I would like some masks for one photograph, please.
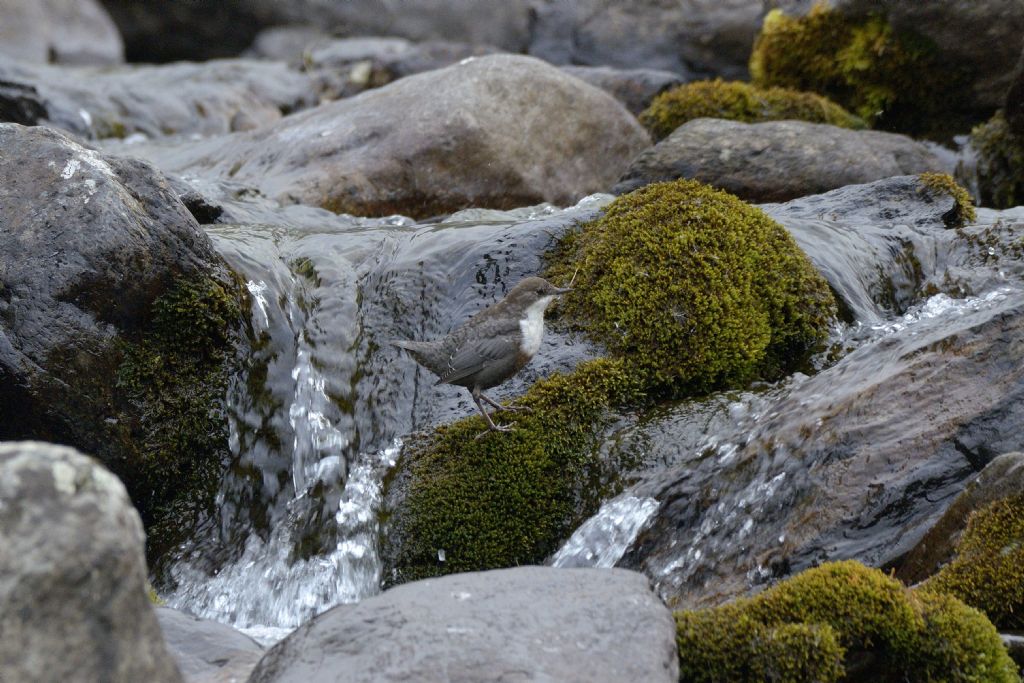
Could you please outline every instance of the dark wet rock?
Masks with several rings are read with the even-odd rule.
[[[100,69],[89,68],[73,69],[28,65],[0,59],[0,112],[6,120],[25,124],[48,123],[87,138],[127,137],[138,132],[150,137],[196,133],[207,135],[255,128],[277,122],[284,114],[319,103],[320,86],[314,77],[282,63],[250,60],[230,60],[157,66],[129,66]]]
[[[897,577],[909,584],[917,583],[931,576],[954,557],[955,550],[966,527],[969,515],[991,503],[1024,490],[1024,453],[1008,453],[995,458],[966,486],[914,548],[898,562]]]
[[[246,680],[264,653],[264,647],[244,634],[229,626],[215,621],[200,619],[168,607],[156,607],[156,615],[168,649],[181,672],[186,683],[234,683]]]
[[[645,576],[620,570],[521,568],[455,575],[403,585],[354,605],[337,606],[303,626],[265,654],[249,683],[289,682],[316,683],[339,680],[384,682],[434,678],[452,681],[548,680],[553,681],[677,681],[678,671],[674,623],[670,612],[651,591]]]
[[[637,115],[649,106],[654,97],[668,89],[687,82],[688,78],[678,73],[668,71],[641,68],[633,69],[619,69],[608,67],[565,66],[561,69],[567,73],[607,92],[617,99],[633,114]]]
[[[773,121],[751,124],[721,119],[702,118],[690,121],[676,129],[671,135],[640,155],[612,191],[621,194],[650,183],[681,178],[692,178],[731,192],[748,201],[765,202],[782,201],[888,177],[930,171],[944,171],[946,164],[923,144],[904,136],[876,131],[856,131],[829,125],[795,121]]]
[[[74,64],[111,64],[122,62],[124,50],[120,34],[110,17],[97,0],[4,0],[0,5],[0,53],[26,62]]]
[[[1014,69],[1012,80],[1007,92],[1004,104],[1004,114],[1010,130],[1016,137],[1024,137],[1024,54],[1022,54]]]
[[[164,645],[159,626],[147,596],[143,528],[122,484],[97,462],[70,448],[35,442],[0,443],[0,587],[0,669],[5,680],[27,683],[50,681],[179,683],[182,679]]]
[[[906,2],[902,0],[827,0],[826,4],[851,17],[860,17],[874,13],[885,17],[896,32],[909,32],[923,37],[939,50],[944,68],[950,69],[950,75],[941,79],[949,83],[962,72],[967,84],[966,90],[953,92],[946,90],[942,92],[950,109],[961,106],[957,101],[964,100],[969,107],[992,110],[1001,105],[1014,76],[1011,66],[1016,62],[1024,45],[1024,6],[1016,0],[983,0],[967,3],[956,0],[939,0],[932,2]],[[789,14],[806,14],[819,0],[768,0],[767,7],[779,7]]]
[[[1011,657],[1019,666],[1023,675],[1024,673],[1024,635],[1016,634],[1001,634],[1005,646]]]
[[[228,441],[222,403],[240,320],[237,286],[205,235],[159,173],[139,160],[106,157],[48,128],[0,124],[0,215],[4,216],[0,242],[0,439],[32,438],[70,444],[95,455],[124,480],[147,525],[164,518],[180,533],[188,526],[186,510],[200,504],[216,481]]]
[[[428,217],[469,207],[510,208],[546,201],[564,205],[607,188],[650,139],[635,120],[614,98],[533,58],[497,54],[407,78],[381,88],[294,115],[267,129],[171,147],[152,147],[128,152],[145,154],[166,171],[229,181],[254,187],[264,195],[284,203],[302,203],[360,216],[378,216],[399,213],[415,217]]]
[[[549,0],[538,5],[529,52],[552,63],[659,69],[700,77],[721,76],[730,79],[745,79],[753,40],[759,30],[764,11],[762,0],[729,0],[725,1],[689,0],[669,3],[653,0],[625,3],[608,0]]]

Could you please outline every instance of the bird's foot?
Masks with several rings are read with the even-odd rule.
[[[491,424],[488,429],[478,434],[474,440],[478,441],[488,434],[495,432],[510,432],[515,430],[514,425]]]
[[[523,405],[500,405],[495,408],[499,411],[516,413],[520,412],[527,413],[531,413],[534,411],[531,407]]]

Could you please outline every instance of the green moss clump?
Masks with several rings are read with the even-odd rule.
[[[665,137],[689,120],[706,117],[752,122],[792,119],[829,124],[847,128],[865,128],[865,122],[823,96],[779,87],[761,88],[743,82],[726,82],[719,80],[692,82],[669,90],[657,96],[639,118],[641,122],[652,134],[657,141]]]
[[[207,275],[194,280],[181,278],[153,303],[150,322],[141,339],[122,343],[122,362],[117,372],[115,398],[119,406],[117,422],[121,431],[124,451],[131,454],[117,470],[126,482],[147,527],[152,557],[188,530],[197,511],[211,503],[228,454],[226,418],[223,405],[234,364],[237,335],[241,328],[243,291]]]
[[[634,374],[643,379],[652,393],[681,394],[743,384],[755,378],[774,379],[799,366],[824,340],[837,308],[828,286],[785,230],[761,211],[726,193],[688,179],[650,185],[615,200],[601,218],[566,238],[553,255],[548,277],[566,282],[578,268],[576,287],[564,297],[560,310],[615,356],[625,359]]]
[[[922,585],[929,591],[950,594],[983,611],[998,626],[1006,628],[1024,628],[1024,493],[997,501],[972,514],[958,546],[955,559]]]
[[[957,229],[962,228],[976,220],[976,211],[969,192],[948,174],[942,173],[927,172],[919,175],[919,179],[926,189],[951,196],[955,202],[953,210],[942,218],[947,227]]]
[[[912,134],[944,138],[962,130],[960,121],[953,121],[958,90],[966,90],[966,79],[956,66],[945,62],[936,46],[919,35],[894,30],[884,17],[876,14],[851,16],[818,3],[805,16],[791,17],[777,9],[768,13],[753,49],[750,67],[753,82],[760,87],[779,86],[822,94],[877,127]]]
[[[827,564],[801,573],[755,596],[709,610],[678,612],[676,618],[682,681],[833,681],[843,679],[894,681],[1018,681],[1015,668],[992,625],[980,614],[955,599],[910,591],[894,579],[851,560]]]
[[[479,415],[443,426],[420,442],[409,445],[404,456],[410,459],[409,486],[397,518],[390,521],[399,527],[386,537],[400,540],[392,563],[397,569],[396,581],[406,581],[446,573],[539,563],[556,549],[572,529],[595,511],[599,502],[601,469],[591,453],[597,444],[597,427],[608,406],[638,399],[640,388],[618,360],[600,359],[583,364],[570,375],[555,375],[537,383],[515,403],[530,412],[501,413],[498,420],[515,426],[514,431],[475,438],[488,427]],[[445,561],[437,559],[441,550]]]
[[[980,201],[982,205],[1000,209],[1013,207],[1024,203],[1024,139],[1014,133],[1007,122],[1003,112],[999,111],[989,121],[974,128],[970,138],[970,143],[977,155],[977,172]]]

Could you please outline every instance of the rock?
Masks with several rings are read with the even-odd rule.
[[[70,448],[34,442],[0,444],[0,596],[0,670],[5,680],[27,683],[50,681],[179,683],[182,679],[165,647],[155,615],[147,597],[143,526],[119,480],[92,460]]]
[[[565,205],[610,186],[636,154],[649,144],[649,138],[633,117],[612,97],[533,58],[497,54],[400,80],[387,86],[291,116],[267,129],[183,145],[173,149],[151,147],[142,151],[166,171],[246,184],[283,203],[303,203],[361,216],[378,216],[399,213],[415,217],[427,217],[468,207],[509,208],[547,201]]]
[[[196,133],[207,135],[264,126],[278,121],[284,114],[319,103],[320,86],[314,77],[280,63],[249,60],[226,60],[199,64],[185,63],[162,66],[130,66],[100,69],[66,69],[20,64],[0,59],[0,104],[0,111],[5,120],[26,124],[48,123],[87,138],[125,137],[138,133],[151,137]]]
[[[899,0],[827,0],[826,4],[851,17],[879,14],[886,18],[896,32],[909,32],[922,36],[939,50],[946,65],[965,74],[968,91],[963,93],[942,92],[951,109],[951,100],[963,97],[972,107],[991,110],[1001,106],[1014,72],[1009,66],[1017,61],[1024,46],[1024,6],[1016,0],[982,0],[965,4],[956,0],[940,0],[924,3],[910,3]],[[769,0],[765,5],[780,8],[788,14],[805,14],[818,0]]]
[[[295,24],[297,25],[272,26],[261,31],[256,35],[251,46],[241,55],[246,58],[265,59],[283,61],[293,64],[301,63],[302,56],[307,47],[320,41],[330,39],[330,35],[320,28],[314,25]]]
[[[920,582],[932,575],[943,565],[952,559],[961,536],[966,528],[969,515],[991,503],[1024,490],[1024,452],[1002,454],[990,462],[952,503],[919,542],[899,563],[896,576],[908,584]]]
[[[1024,635],[1012,634],[1001,634],[1004,643],[1011,657],[1018,665],[1024,674]]]
[[[227,452],[226,420],[221,409],[241,324],[241,296],[210,241],[159,174],[140,160],[106,157],[48,128],[0,124],[0,213],[4,218],[0,252],[0,439],[44,439],[73,445],[94,454],[124,480],[147,525],[170,514],[169,527],[183,533],[188,527],[186,509],[193,509],[210,495]]]
[[[564,569],[522,567],[488,572],[461,574],[403,585],[357,604],[338,606],[313,619],[266,653],[250,679],[250,683],[344,681],[372,681],[376,683],[422,679],[465,681],[537,680],[544,681],[677,681],[678,671],[674,623],[668,610],[651,592],[646,578],[623,570]]]
[[[168,607],[156,607],[156,614],[168,648],[187,683],[240,683],[247,680],[249,675],[263,655],[264,647],[244,634],[229,626],[215,621],[200,619]]]
[[[96,0],[0,0],[0,53],[26,62],[76,64],[113,64],[124,61],[124,49],[120,35],[111,18]]]
[[[745,79],[752,43],[759,29],[764,12],[762,0],[690,0],[668,3],[657,0],[643,0],[627,3],[610,0],[548,0],[537,7],[529,53],[556,64],[604,65],[628,69],[635,68],[661,69],[700,77],[719,76],[730,79]]]
[[[1005,117],[1012,133],[1018,137],[1024,137],[1024,53],[1018,60],[1013,72],[1013,79],[1007,91],[1004,106]]]
[[[829,125],[795,121],[774,121],[750,124],[719,119],[702,118],[690,121],[676,129],[671,135],[637,157],[612,192],[621,194],[648,184],[682,177],[696,179],[728,191],[748,201],[784,201],[849,185],[864,183],[892,176],[943,170],[946,164],[924,145],[904,136],[876,131],[856,131]]]
[[[646,109],[657,95],[668,89],[684,83],[688,80],[686,76],[674,72],[651,69],[618,69],[606,67],[564,66],[563,71],[607,92],[617,99],[635,116]]]

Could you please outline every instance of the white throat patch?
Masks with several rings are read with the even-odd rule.
[[[531,357],[539,351],[544,331],[544,311],[555,296],[546,296],[533,303],[526,309],[524,317],[518,322],[522,333],[521,350],[524,354]]]

